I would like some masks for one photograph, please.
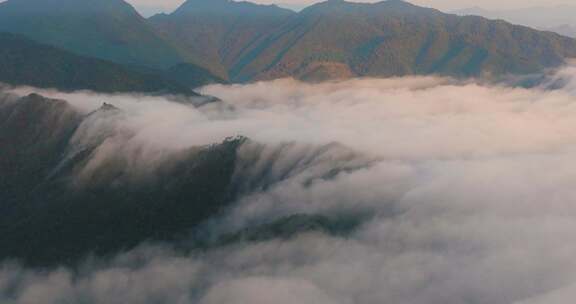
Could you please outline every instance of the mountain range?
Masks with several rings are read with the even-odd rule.
[[[13,33],[69,53],[106,61],[107,68],[99,70],[111,79],[118,78],[127,79],[128,72],[151,75],[160,79],[157,85],[167,87],[162,91],[173,91],[175,84],[193,88],[212,82],[245,82],[290,77],[311,81],[355,77],[380,77],[435,74],[464,77],[535,73],[563,64],[567,58],[576,57],[576,40],[552,33],[476,16],[459,16],[413,5],[401,0],[391,0],[374,3],[355,3],[338,0],[331,0],[313,5],[297,12],[275,6],[225,0],[188,0],[171,14],[158,14],[147,19],[140,16],[132,6],[122,0],[95,0],[84,3],[76,0],[9,0],[0,4],[0,32]],[[75,65],[63,59],[58,66]],[[48,86],[37,81],[29,84]]]
[[[369,4],[333,0],[311,6],[291,18],[272,34],[264,36],[246,50],[245,54],[230,71],[232,80],[270,79],[290,76],[311,80],[332,78],[400,76],[418,74],[439,74],[455,76],[476,76],[485,74],[530,73],[563,63],[563,58],[575,56],[576,47],[574,40],[549,33],[539,32],[528,28],[476,17],[459,17],[431,9],[419,7],[400,0],[392,0]]]
[[[318,80],[355,77],[381,77],[420,74],[441,74],[455,76],[474,76],[490,74],[519,73],[533,73],[562,63],[564,58],[576,55],[574,41],[560,36],[502,22],[475,17],[459,17],[428,8],[419,7],[400,0],[391,0],[370,4],[332,0],[313,5],[297,13],[274,6],[255,5],[251,3],[222,0],[211,1],[201,0],[189,0],[173,13],[153,16],[150,20],[154,27],[167,36],[190,45],[191,52],[201,53],[203,49],[195,50],[201,45],[208,54],[201,56],[206,67],[215,73],[235,82],[292,77],[307,80]]]

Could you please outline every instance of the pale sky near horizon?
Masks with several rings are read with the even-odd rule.
[[[450,11],[464,8],[477,7],[488,9],[508,9],[532,7],[563,5],[576,5],[576,0],[405,0],[418,5],[435,8],[446,11]],[[186,0],[125,0],[140,10],[149,14],[153,12],[171,12]],[[253,2],[264,4],[275,4],[286,7],[295,8],[301,8],[324,0],[246,0]],[[377,2],[382,0],[348,0],[356,2]],[[6,0],[0,0],[1,3]]]
[[[567,4],[576,4],[575,0],[408,0],[408,2],[428,7],[431,7],[447,11],[477,6],[488,9],[501,9],[520,8],[540,6],[549,6]],[[157,9],[165,11],[172,11],[185,0],[126,0],[138,8],[147,9]],[[287,7],[302,7],[321,1],[315,0],[253,0],[253,2],[268,4],[276,4]],[[367,0],[365,1],[354,1],[357,2],[377,2],[380,0]]]

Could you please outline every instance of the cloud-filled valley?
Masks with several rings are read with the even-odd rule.
[[[203,93],[223,100],[198,105],[193,98],[175,101],[159,97],[60,92],[30,88],[5,88],[0,98],[0,141],[25,146],[17,131],[23,118],[29,123],[23,134],[38,136],[40,144],[25,151],[26,159],[0,164],[0,169],[33,162],[29,171],[37,182],[25,185],[18,183],[23,177],[15,173],[0,180],[11,187],[0,208],[12,216],[1,218],[0,234],[38,235],[36,256],[22,256],[17,248],[5,255],[0,271],[0,302],[14,304],[51,303],[171,303],[186,304],[263,303],[365,304],[388,303],[417,304],[471,303],[534,304],[567,303],[576,292],[576,204],[576,70],[568,66],[549,77],[558,89],[550,90],[545,85],[529,89],[435,77],[412,77],[381,79],[359,79],[310,84],[287,79],[239,85],[213,85],[202,88]],[[83,247],[66,261],[58,261],[58,254],[70,250],[61,239],[79,240]],[[63,226],[81,223],[78,234],[61,234],[52,225],[54,219]],[[33,201],[21,210],[11,205],[26,199]],[[33,214],[44,207],[52,213],[46,218]],[[35,257],[45,259],[46,265],[34,265]],[[19,98],[34,92],[53,99],[42,99],[36,95]],[[20,240],[0,241],[15,246]],[[123,197],[127,190],[134,198]]]

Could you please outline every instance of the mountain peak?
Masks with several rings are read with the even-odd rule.
[[[115,106],[112,104],[111,104],[104,102],[100,108],[99,110],[102,111],[106,112],[115,111],[119,111],[120,109]]]
[[[270,14],[279,13],[283,14],[292,13],[290,10],[278,7],[277,5],[263,5],[244,1],[222,0],[187,0],[173,13],[177,15],[180,14],[199,13],[197,12],[206,13],[212,13],[225,14],[230,13],[259,15],[260,14]]]
[[[324,15],[342,14],[345,15],[354,14],[359,12],[362,13],[374,15],[391,14],[422,14],[435,12],[439,12],[434,9],[417,6],[403,0],[389,0],[372,3],[364,2],[352,2],[344,0],[325,0],[327,1],[317,3],[304,9],[302,12]]]

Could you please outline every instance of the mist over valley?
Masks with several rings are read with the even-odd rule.
[[[534,25],[451,14],[397,0],[363,3],[334,0],[317,3],[296,12],[278,6],[223,0],[187,0],[177,10],[144,18],[123,0],[8,0],[0,3],[0,304],[385,304],[540,304],[569,303],[576,294],[576,186],[576,40]]]

